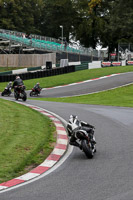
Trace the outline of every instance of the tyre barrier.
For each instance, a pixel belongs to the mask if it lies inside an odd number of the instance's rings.
[[[16,74],[0,75],[0,82],[5,82],[14,81],[16,76],[19,75],[23,80],[27,80],[32,79],[45,77],[58,75],[68,73],[75,72],[75,67],[74,65],[72,66],[68,66],[52,69],[39,71],[31,72],[24,73],[20,74]]]

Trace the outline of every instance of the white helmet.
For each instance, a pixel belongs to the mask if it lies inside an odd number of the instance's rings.
[[[78,117],[75,115],[70,115],[69,122],[72,123],[76,123],[78,121]]]

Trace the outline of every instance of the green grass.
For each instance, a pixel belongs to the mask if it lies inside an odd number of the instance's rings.
[[[0,72],[4,72],[13,70],[25,68],[23,67],[0,67]]]
[[[106,91],[92,94],[80,96],[71,97],[59,98],[35,98],[33,99],[48,101],[53,101],[60,102],[71,103],[88,104],[103,105],[114,106],[129,107],[133,107],[133,85],[129,85],[131,86],[127,86],[119,88]]]
[[[49,77],[39,78],[35,79],[25,80],[24,83],[26,86],[27,90],[29,90],[38,82],[41,84],[39,85],[43,88],[46,88],[56,86],[63,85],[71,83],[79,82],[85,80],[87,80],[95,78],[112,74],[119,73],[129,72],[133,71],[133,66],[121,66],[119,67],[110,67],[98,69],[84,70],[79,71],[71,73],[60,75],[53,76]],[[6,83],[0,83],[0,91],[4,90],[2,89],[8,84]]]
[[[50,119],[41,114],[36,111],[29,108],[25,106],[17,104],[13,102],[7,101],[0,99],[0,183],[4,182],[11,179],[19,176],[25,173],[42,162],[49,154],[52,151],[55,140],[55,127]]]

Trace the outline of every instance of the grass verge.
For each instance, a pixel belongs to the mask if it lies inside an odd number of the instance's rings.
[[[87,104],[104,105],[114,106],[129,107],[133,107],[133,84],[128,86],[122,87],[115,89],[110,90],[97,93],[85,95],[72,97],[58,98],[35,98],[33,99],[48,101],[54,101],[59,102],[72,103]]]
[[[25,67],[0,67],[0,72],[4,72],[13,70],[22,69]]]
[[[0,139],[0,183],[4,182],[13,178],[21,175],[25,173],[42,162],[43,162],[45,158],[49,155],[53,148],[54,144],[56,140],[54,135],[55,133],[55,127],[50,119],[44,116],[36,111],[22,105],[17,104],[13,102],[7,101],[0,99]]]
[[[53,76],[49,77],[39,78],[27,80],[24,81],[25,86],[26,84],[26,89],[28,90],[32,89],[33,86],[38,82],[39,82],[41,87],[44,88],[45,88],[62,85],[66,85],[66,84],[78,82],[95,78],[112,74],[128,72],[132,72],[133,70],[133,66],[122,66],[118,67],[110,67],[97,69],[83,70],[71,73],[60,75]],[[8,84],[6,82],[4,83],[0,83],[0,91],[3,91],[4,87]]]

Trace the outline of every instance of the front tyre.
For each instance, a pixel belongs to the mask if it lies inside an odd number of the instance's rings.
[[[14,96],[17,101],[19,97],[19,96],[16,91],[15,93],[14,91]]]
[[[9,91],[8,94],[9,97],[11,95],[11,91]]]
[[[1,96],[4,96],[4,90],[1,94]]]
[[[27,100],[27,95],[24,91],[23,94],[22,100],[25,101]]]
[[[31,91],[30,94],[30,96],[33,96],[33,91]]]
[[[92,149],[91,144],[86,140],[82,140],[81,145],[82,143],[82,148],[84,152],[87,157],[88,158],[92,159],[94,155],[94,153]]]

